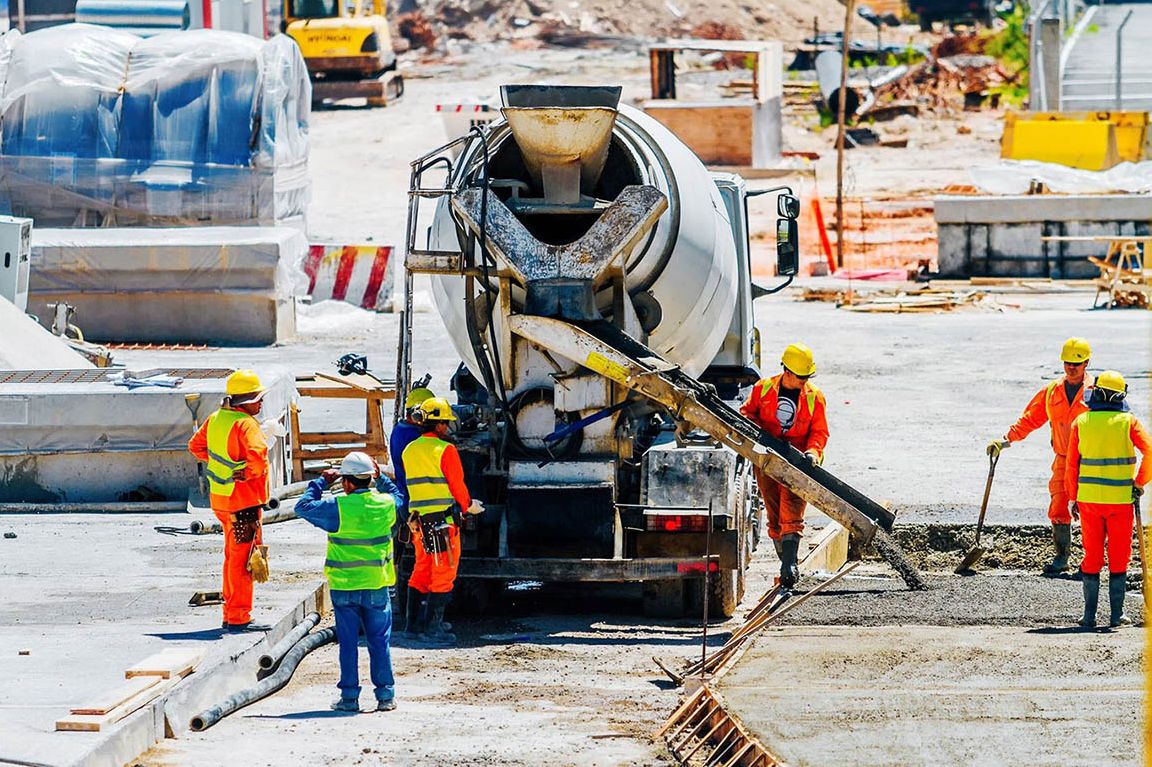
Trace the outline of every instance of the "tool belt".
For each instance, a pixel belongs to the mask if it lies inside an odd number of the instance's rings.
[[[449,534],[452,526],[456,521],[453,512],[454,508],[447,511],[424,514],[419,516],[423,546],[426,553],[434,555],[447,553],[449,548]]]
[[[232,514],[232,534],[235,544],[248,544],[254,540],[259,530],[260,524],[260,506],[247,509],[243,509]]]

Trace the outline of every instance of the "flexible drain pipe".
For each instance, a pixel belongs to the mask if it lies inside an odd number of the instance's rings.
[[[215,706],[200,713],[192,718],[190,727],[193,731],[200,732],[209,728],[226,716],[241,708],[264,698],[283,688],[288,682],[302,659],[310,652],[335,640],[334,628],[327,628],[305,636],[285,654],[277,671],[256,685],[236,693]]]
[[[294,628],[272,647],[267,654],[262,655],[259,659],[259,665],[261,669],[267,670],[271,669],[302,639],[318,624],[320,617],[318,613],[313,612],[307,614],[301,623]]]

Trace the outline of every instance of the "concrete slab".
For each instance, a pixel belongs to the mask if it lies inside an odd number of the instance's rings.
[[[1046,632],[1019,627],[968,626],[962,629],[926,626],[872,627],[817,626],[787,629],[765,635],[717,685],[731,712],[736,714],[772,751],[788,763],[810,767],[933,764],[995,765],[1140,764],[1143,632],[1131,630],[1111,634]]]
[[[175,689],[167,705],[169,720],[185,723],[199,708],[254,682],[255,657],[248,668],[232,659],[265,642],[263,635],[223,635],[220,606],[188,607],[188,600],[196,590],[219,590],[222,539],[219,535],[197,536],[157,532],[155,526],[185,526],[191,519],[185,515],[48,516],[0,515],[0,531],[17,533],[16,539],[0,539],[0,646],[0,689],[4,690],[0,720],[0,757],[53,764],[122,764],[152,745],[157,724],[163,734],[163,707],[130,716],[109,733],[54,732],[54,722],[74,705],[118,686],[128,665],[170,647],[203,649],[206,655],[198,670]],[[271,549],[272,579],[257,588],[253,620],[277,625],[269,637],[273,643],[295,623],[288,613],[302,613],[300,606],[322,582],[323,534],[305,523],[296,521],[266,527],[265,538]]]

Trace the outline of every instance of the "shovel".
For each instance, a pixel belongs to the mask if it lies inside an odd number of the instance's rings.
[[[977,524],[975,542],[972,548],[967,551],[963,559],[954,572],[959,574],[971,571],[988,550],[980,546],[980,540],[991,490],[995,469],[999,457],[998,453],[989,456],[990,466]]]
[[[1138,547],[1142,570],[1141,577],[1141,590],[1144,603],[1145,615],[1148,616],[1149,606],[1148,573],[1148,564],[1145,551],[1145,532],[1141,517],[1140,504],[1140,500],[1138,496],[1133,502],[1134,515],[1136,528],[1138,535]],[[1146,624],[1148,619],[1146,616],[1145,620]]]

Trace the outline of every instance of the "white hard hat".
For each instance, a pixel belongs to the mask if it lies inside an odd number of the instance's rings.
[[[351,476],[359,478],[366,478],[374,476],[376,465],[372,458],[363,452],[355,451],[346,455],[342,461],[339,469],[339,473],[344,476]]]

